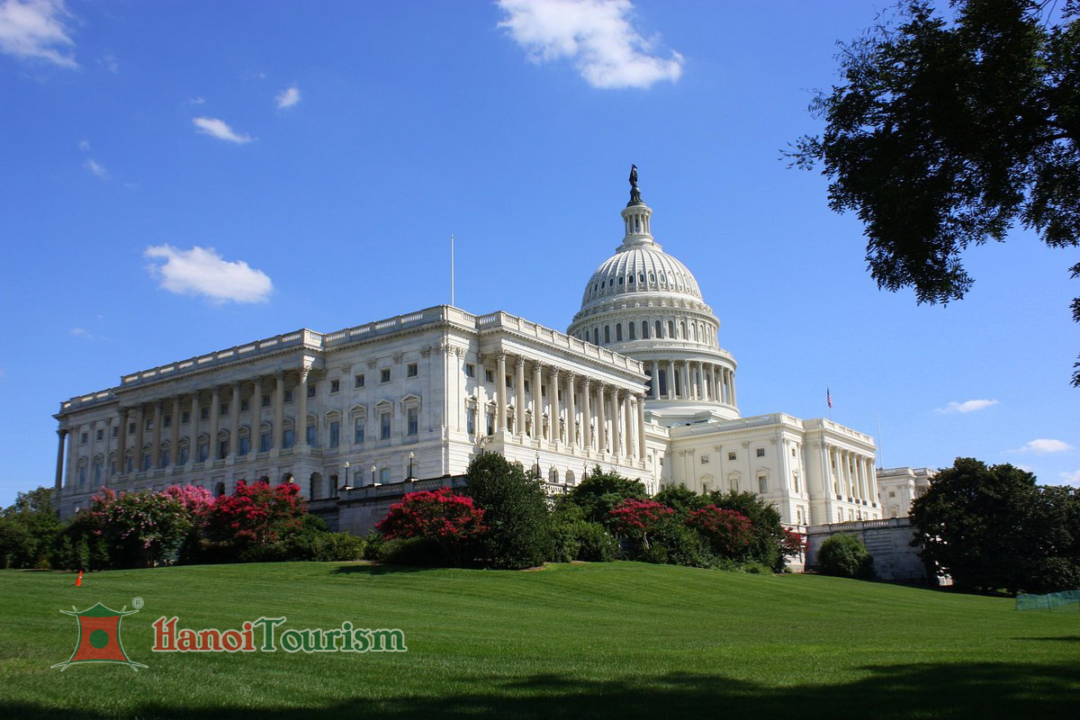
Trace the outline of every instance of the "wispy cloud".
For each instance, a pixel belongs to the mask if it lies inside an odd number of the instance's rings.
[[[300,102],[301,96],[299,89],[294,85],[279,93],[276,97],[276,100],[278,109],[288,108],[294,106]]]
[[[79,149],[85,152],[90,152],[90,143],[86,140],[81,140],[79,143]]]
[[[1080,487],[1080,470],[1073,472],[1062,472],[1059,476],[1064,484],[1076,487]]]
[[[234,143],[242,144],[250,142],[254,139],[250,136],[236,133],[228,124],[221,120],[216,118],[202,117],[192,119],[198,133],[206,134],[219,139]]]
[[[226,261],[212,248],[203,248],[196,246],[189,250],[183,250],[167,245],[147,247],[144,255],[155,261],[150,267],[151,274],[160,280],[160,288],[178,294],[202,295],[217,303],[230,301],[240,303],[254,303],[267,301],[273,289],[271,279],[262,271],[252,268],[244,261]]]
[[[70,334],[73,336],[88,339],[92,338],[92,334],[87,330],[81,327],[76,327],[71,329]]]
[[[110,53],[106,53],[103,57],[97,59],[98,64],[102,66],[113,74],[119,74],[119,64],[115,56]]]
[[[498,4],[508,17],[498,24],[525,50],[532,61],[538,63],[566,58],[572,61],[583,78],[591,85],[598,88],[647,88],[659,81],[677,81],[682,73],[683,57],[673,50],[668,59],[654,53],[655,42],[642,37],[631,23],[634,8],[629,0],[498,0]]]
[[[205,99],[200,96],[190,99],[187,104],[194,105],[201,105],[205,103]]]
[[[1018,452],[1033,452],[1037,454],[1044,454],[1070,451],[1074,449],[1071,445],[1063,441],[1055,439],[1035,439],[1025,444]]]
[[[946,414],[957,413],[968,413],[978,411],[999,404],[999,401],[995,399],[974,399],[962,402],[951,401],[945,407],[936,409],[938,413]]]
[[[106,168],[90,157],[83,165],[94,175],[100,179],[104,180],[108,180],[110,176]]]
[[[41,60],[62,67],[73,69],[79,67],[72,54],[74,46],[69,22],[73,17],[64,4],[63,0],[0,0],[0,51],[18,58]]]

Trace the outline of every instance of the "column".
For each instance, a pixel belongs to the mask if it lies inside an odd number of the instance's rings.
[[[250,420],[249,443],[249,457],[253,459],[259,453],[259,444],[261,440],[262,393],[262,378],[257,376],[254,380],[252,397],[250,403],[250,412],[251,416]],[[343,390],[342,395],[347,395]]]
[[[646,458],[645,418],[644,409],[644,396],[637,396],[638,447],[638,460],[644,462]]]
[[[583,380],[583,419],[582,423],[583,441],[583,445],[586,451],[592,452],[592,422],[591,395],[591,380],[586,377]]]
[[[134,459],[133,467],[136,472],[142,471],[143,465],[144,430],[145,424],[144,407],[143,403],[139,403],[136,409],[136,431]]]
[[[622,453],[622,427],[621,404],[623,391],[613,387],[612,392],[612,454],[617,458],[621,457]]]
[[[296,404],[297,408],[297,416],[294,422],[294,437],[296,437],[296,444],[300,452],[306,451],[308,447],[307,434],[307,415],[308,383],[310,367],[303,363],[299,370],[299,382],[295,391],[298,395]]]
[[[735,373],[733,369],[730,373],[731,391],[731,405],[737,405],[737,396],[735,380]]]
[[[121,475],[126,473],[127,424],[127,408],[120,407],[118,410],[118,420],[119,418],[117,449],[116,474]]]
[[[175,467],[179,464],[180,451],[179,448],[179,433],[181,421],[181,404],[179,395],[174,395],[172,405],[170,436],[170,464]]]
[[[187,466],[190,466],[197,461],[198,449],[199,428],[201,420],[200,395],[200,391],[195,391],[191,392],[190,401],[189,444],[189,453]]]
[[[695,400],[701,400],[698,369],[700,367],[700,363],[687,362],[690,379],[691,397]]]
[[[525,406],[526,402],[525,393],[525,371],[524,373],[525,357],[518,355],[515,360],[515,435],[522,438],[525,434]]]
[[[75,477],[74,470],[77,464],[78,446],[78,438],[79,428],[76,424],[75,428],[69,431],[71,438],[67,445],[67,464],[66,468],[67,474],[67,486],[75,484],[77,488],[77,478]]]
[[[658,400],[660,399],[659,372],[659,364],[657,360],[652,360],[652,386],[650,390],[650,397]]]
[[[623,418],[625,426],[623,453],[625,457],[632,459],[634,454],[633,430],[635,425],[633,416],[631,412],[632,406],[632,399],[631,394],[627,391],[624,396],[622,405],[623,409]]]
[[[531,437],[535,440],[542,439],[543,408],[542,399],[542,364],[538,361],[534,361],[532,365],[533,370],[531,387],[532,391],[532,412],[533,416],[532,431]]]
[[[560,437],[559,432],[560,410],[558,397],[559,395],[559,372],[557,368],[553,368],[549,376],[549,433],[548,440],[553,443],[558,442]]]
[[[567,396],[567,442],[570,447],[576,447],[576,426],[575,393],[576,376],[572,371],[567,374],[566,388]]]
[[[162,425],[162,400],[157,400],[154,404],[154,410],[151,452],[151,469],[154,470],[158,469],[160,462],[161,425]]]
[[[675,376],[675,364],[674,360],[668,360],[669,367],[667,375],[668,397],[669,400],[677,400]]]
[[[66,429],[58,429],[57,432],[59,440],[56,466],[54,502],[58,502],[62,491],[63,472],[64,462],[64,451],[65,441],[68,433]]]
[[[689,369],[689,361],[682,361],[680,368],[680,373],[683,380],[682,382],[683,392],[683,397],[688,399],[692,397],[691,391]]]
[[[239,445],[240,415],[240,390],[241,386],[239,382],[232,383],[232,390],[230,402],[230,436],[229,455],[234,463],[237,457]]]
[[[213,461],[217,459],[217,438],[219,426],[220,402],[220,387],[214,386],[211,394],[210,417],[209,439],[208,446],[208,461],[212,466]]]
[[[276,454],[280,454],[283,440],[284,410],[285,380],[283,372],[278,372],[275,378],[274,416],[273,439],[273,450]]]
[[[597,390],[597,412],[598,416],[597,429],[597,444],[599,453],[603,456],[607,450],[607,438],[605,396],[605,385],[599,382]]]
[[[506,353],[502,351],[497,352],[496,388],[497,417],[496,432],[505,431],[507,419],[506,414]]]

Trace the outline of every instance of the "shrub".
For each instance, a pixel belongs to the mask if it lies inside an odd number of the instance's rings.
[[[784,552],[785,537],[780,513],[773,505],[752,493],[731,491],[725,493],[714,490],[707,498],[710,503],[722,509],[737,511],[751,521],[753,530],[753,537],[746,555],[748,560],[761,563],[777,572],[783,570],[785,557]]]
[[[482,539],[483,556],[490,565],[497,568],[516,569],[539,566],[553,554],[553,536],[547,496],[541,483],[536,479],[527,477],[520,466],[509,463],[501,454],[486,453],[473,458],[468,468],[469,495],[484,512],[484,524],[488,527]]]
[[[857,536],[848,534],[839,534],[826,539],[822,544],[818,552],[818,569],[823,574],[841,577],[867,579],[873,577],[873,559],[861,540]]]
[[[584,512],[580,507],[567,500],[567,496],[561,496],[556,502],[556,508],[552,516],[554,543],[550,559],[555,562],[569,562],[575,560],[602,562],[612,561],[617,557],[618,545],[614,537],[600,524],[584,521]]]
[[[607,524],[618,537],[625,537],[641,545],[644,550],[650,549],[649,536],[656,533],[667,524],[674,513],[672,509],[654,500],[625,499],[608,513]]]
[[[389,540],[380,545],[377,560],[388,564],[416,566],[437,566],[444,562],[445,554],[437,542],[431,538],[423,537],[413,537]]]
[[[642,561],[694,567],[707,568],[716,566],[717,562],[710,550],[706,541],[700,534],[684,524],[671,517],[671,521],[660,524],[654,532],[651,543],[648,548],[643,548],[636,558]]]
[[[28,493],[18,493],[14,504],[0,512],[0,568],[46,568],[50,566],[50,559],[63,526],[56,516],[52,503],[52,489],[41,487]]]
[[[583,521],[578,528],[577,537],[579,547],[576,559],[591,562],[610,562],[616,559],[618,552],[618,544],[615,538],[599,523]]]
[[[595,467],[592,473],[573,489],[569,495],[570,501],[582,508],[586,520],[592,522],[606,522],[610,511],[627,499],[645,500],[649,497],[643,483],[626,479],[614,473],[603,473],[599,467]]]
[[[206,522],[206,535],[211,542],[209,547],[216,547],[227,555],[223,559],[257,556],[264,551],[251,548],[267,548],[290,534],[301,530],[303,523],[302,518],[307,512],[304,502],[298,495],[300,487],[294,483],[283,483],[273,487],[267,482],[260,481],[250,485],[241,479],[237,485],[232,495],[220,497],[214,502]]]
[[[700,509],[691,511],[686,521],[689,526],[701,534],[708,542],[713,552],[720,557],[740,560],[746,557],[753,539],[753,527],[749,518],[734,510],[725,510],[713,505],[708,505]]]
[[[706,499],[681,484],[674,486],[668,486],[655,495],[654,499],[673,509],[677,517],[682,520],[688,518],[693,511],[703,508],[707,503]]]
[[[475,506],[472,498],[454,494],[449,488],[442,488],[436,491],[425,491],[406,494],[402,502],[394,504],[385,518],[375,526],[388,540],[424,538],[438,546],[446,560],[454,566],[461,566],[463,558],[463,550],[467,544],[482,534],[486,529],[484,523],[485,511]]]
[[[150,567],[172,559],[193,526],[190,516],[181,500],[169,495],[147,491],[124,492],[116,494],[106,487],[100,495],[93,497],[88,514],[93,525],[92,533],[102,539],[108,550],[109,565],[117,568]]]

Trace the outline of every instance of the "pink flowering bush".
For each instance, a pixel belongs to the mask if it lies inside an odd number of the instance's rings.
[[[617,536],[630,538],[640,543],[645,550],[649,548],[649,537],[658,533],[669,523],[675,512],[670,507],[651,499],[642,500],[630,498],[624,500],[608,512],[607,525]]]
[[[101,539],[107,549],[110,564],[114,567],[150,567],[172,559],[192,527],[191,514],[180,499],[165,493],[142,491],[116,493],[105,487],[101,493],[93,498],[84,523],[93,535]]]
[[[718,557],[734,560],[741,560],[746,557],[753,539],[753,525],[746,516],[734,510],[721,509],[715,505],[711,504],[690,512],[686,521],[687,525],[698,531],[709,543],[711,549]]]
[[[402,502],[392,505],[388,515],[375,526],[387,540],[422,538],[435,543],[453,566],[461,566],[463,557],[463,550],[469,542],[485,532],[483,509],[475,507],[472,498],[454,494],[449,488],[442,488],[436,491],[425,491],[406,494]]]

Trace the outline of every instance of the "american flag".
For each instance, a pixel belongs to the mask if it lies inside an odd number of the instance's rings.
[[[831,393],[828,387],[827,388],[827,403],[830,410],[833,406],[833,405],[831,397]]]

